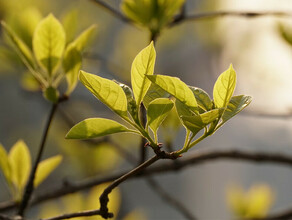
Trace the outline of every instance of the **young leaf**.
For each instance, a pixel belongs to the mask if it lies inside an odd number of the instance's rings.
[[[9,156],[9,161],[11,168],[11,177],[13,182],[20,190],[23,189],[29,176],[29,175],[31,168],[31,161],[30,154],[28,148],[25,143],[21,140],[20,140],[16,143],[15,143],[10,151]]]
[[[153,100],[154,100],[158,98],[165,98],[169,97],[169,94],[162,89],[158,86],[152,83],[143,99],[143,104],[147,110],[149,105]]]
[[[207,93],[202,89],[195,87],[189,86],[189,87],[192,91],[195,97],[198,104],[199,108],[205,112],[211,110],[213,108],[213,104],[212,101]]]
[[[37,169],[36,174],[34,181],[34,186],[36,187],[42,182],[49,176],[51,172],[53,172],[56,168],[61,162],[62,160],[62,156],[58,155],[53,157],[52,157],[40,162]]]
[[[193,133],[193,135],[195,135],[202,129],[206,126],[202,121],[201,117],[199,115],[196,115],[192,116],[181,116],[181,118],[185,127]]]
[[[150,45],[143,49],[135,58],[132,64],[131,73],[131,82],[133,90],[134,96],[136,100],[137,105],[141,105],[140,104],[144,97],[151,84],[151,83],[146,77],[146,75],[153,75],[154,68],[156,56],[155,48],[154,47],[153,42],[151,42]]]
[[[134,131],[127,128],[121,124],[115,121],[107,119],[101,118],[90,118],[84,120],[72,127],[65,137],[68,139],[86,139],[99,137],[111,134],[123,132],[130,132]]]
[[[198,115],[201,117],[202,121],[205,125],[207,125],[220,117],[223,111],[223,109],[214,109],[212,110],[211,110],[202,114]]]
[[[81,67],[81,62],[82,60],[80,52],[76,49],[76,47],[72,45],[72,46],[69,45],[66,50],[64,55],[63,62],[63,68],[66,75],[67,87],[67,89],[66,94],[69,95],[75,88],[77,84],[78,78],[78,74]]]
[[[230,101],[227,106],[226,110],[224,112],[222,117],[223,123],[224,123],[231,118],[237,114],[250,104],[252,99],[250,96],[240,95],[241,96],[236,96],[232,97]]]
[[[153,83],[157,85],[183,103],[187,106],[193,111],[197,113],[198,111],[198,107],[197,102],[191,89],[183,82],[179,79],[180,78],[175,77],[160,75],[155,75],[149,76],[147,74],[147,78]]]
[[[220,75],[217,80],[214,86],[213,93],[214,103],[215,101],[215,106],[218,108],[222,108],[226,107],[230,100],[233,94],[236,84],[236,73],[233,68],[231,64],[228,70],[227,70]]]
[[[40,22],[36,28],[33,38],[33,48],[35,56],[40,66],[46,70],[49,76],[52,76],[58,65],[63,53],[66,41],[65,40],[65,33],[63,28],[59,21],[51,14],[50,14]]]
[[[94,34],[95,31],[97,27],[96,25],[91,25],[91,26],[82,32],[73,42],[68,45],[70,45],[74,46],[79,52],[83,51],[86,46],[91,39]]]
[[[119,115],[124,118],[127,117],[127,99],[125,94],[122,88],[113,81],[82,71],[80,71],[79,78],[81,82],[85,85],[88,90],[102,102],[106,105],[113,111]]]
[[[147,123],[154,133],[156,134],[158,128],[163,121],[166,117],[173,107],[174,103],[169,99],[165,98],[160,98],[156,99],[149,104],[147,112]]]
[[[6,180],[9,184],[12,182],[11,177],[11,170],[9,162],[8,156],[5,149],[4,148],[0,143],[0,167],[3,173]]]
[[[7,35],[11,41],[16,51],[25,65],[29,68],[31,69],[35,69],[35,62],[31,51],[28,47],[7,24],[3,21],[1,22],[2,26],[6,32]]]

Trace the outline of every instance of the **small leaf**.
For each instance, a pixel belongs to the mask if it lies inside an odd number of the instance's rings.
[[[284,25],[283,23],[279,23],[278,28],[279,31],[283,39],[291,46],[292,44],[292,36],[291,25],[286,24]]]
[[[193,111],[197,113],[198,111],[198,107],[197,102],[191,89],[183,82],[179,79],[180,78],[175,77],[160,75],[155,75],[146,77],[153,83],[157,85],[180,101],[187,106]]]
[[[170,95],[158,86],[157,85],[152,83],[143,99],[143,104],[147,110],[149,105],[153,100],[154,100],[158,98],[168,98],[169,96]]]
[[[226,107],[230,100],[233,94],[236,84],[236,74],[231,64],[228,70],[227,70],[220,75],[217,80],[214,86],[213,92],[213,96],[215,104],[217,108],[222,108]]]
[[[62,160],[62,156],[58,155],[53,157],[52,157],[40,162],[37,169],[36,174],[34,181],[34,186],[36,187],[48,177],[56,168],[61,162]]]
[[[12,180],[16,187],[17,186],[19,190],[23,189],[28,179],[31,168],[31,161],[30,154],[28,148],[25,143],[21,140],[20,140],[16,143],[15,143],[10,151],[9,156],[9,161],[11,168],[11,170]]]
[[[125,94],[122,88],[113,81],[104,78],[91,74],[87,73],[83,71],[80,71],[79,78],[81,82],[85,85],[88,90],[102,102],[106,105],[113,111],[122,117],[128,117],[127,112],[127,99]]]
[[[144,97],[151,84],[151,83],[146,77],[146,75],[153,75],[154,68],[156,56],[155,48],[154,47],[153,42],[151,42],[150,45],[143,49],[135,58],[132,64],[131,73],[131,82],[133,90],[134,96],[136,100],[137,105],[141,105],[140,104]]]
[[[90,118],[84,120],[72,127],[65,137],[68,139],[86,139],[99,137],[111,134],[123,132],[131,132],[133,131],[129,129],[117,122],[112,120],[101,118]]]
[[[241,111],[251,103],[252,99],[250,96],[240,95],[241,96],[236,96],[232,97],[230,101],[227,106],[226,110],[224,112],[222,117],[223,123],[224,123],[237,114]]]
[[[202,89],[195,87],[193,87],[189,86],[189,87],[192,91],[195,97],[198,104],[199,108],[203,110],[204,112],[207,111],[211,110],[213,108],[213,104],[212,101],[207,93]]]
[[[7,35],[11,41],[16,51],[20,57],[23,62],[28,68],[35,69],[35,62],[33,57],[32,52],[28,47],[7,24],[3,21],[1,22],[2,26],[6,32]]]
[[[95,32],[97,27],[96,25],[91,25],[90,27],[85,30],[71,43],[68,45],[72,45],[80,52],[82,52],[91,39]]]
[[[40,22],[36,28],[33,38],[33,48],[35,56],[40,66],[44,68],[47,72],[49,76],[53,75],[58,65],[63,53],[66,41],[65,40],[65,33],[63,28],[59,21],[51,14],[50,14]]]
[[[76,47],[72,45],[72,46],[69,45],[66,50],[64,55],[63,62],[63,68],[66,75],[67,87],[67,89],[66,94],[69,95],[75,88],[77,84],[78,80],[78,74],[81,68],[81,64],[82,60],[80,52],[76,49]]]
[[[147,123],[154,133],[156,134],[157,130],[160,125],[164,120],[173,107],[174,103],[170,100],[166,98],[160,98],[156,99],[149,104],[147,112]]]
[[[207,125],[212,122],[219,118],[223,112],[223,109],[214,109],[199,115],[201,117],[202,121],[205,125]]]
[[[196,116],[181,116],[181,118],[185,127],[193,133],[193,135],[195,135],[202,129],[206,126],[202,121],[201,117],[198,115],[194,115]]]
[[[59,98],[59,93],[57,89],[53,87],[50,87],[46,88],[43,92],[43,94],[44,98],[53,103],[57,103]]]
[[[10,184],[12,182],[11,177],[11,170],[9,162],[8,156],[5,149],[4,148],[0,143],[0,167],[8,184]]]
[[[64,28],[64,29],[66,36],[66,41],[67,43],[71,42],[74,38],[77,32],[78,27],[79,17],[81,16],[78,10],[78,9],[73,8],[75,9],[69,9],[69,11],[66,11],[65,14],[62,15],[61,22]]]

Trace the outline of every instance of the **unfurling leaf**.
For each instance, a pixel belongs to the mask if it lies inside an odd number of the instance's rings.
[[[10,151],[9,156],[9,161],[11,168],[11,175],[12,181],[17,188],[21,191],[24,187],[28,179],[31,168],[31,161],[30,154],[28,148],[25,143],[21,140],[16,143],[15,143]]]
[[[35,56],[38,62],[43,69],[47,72],[49,77],[53,76],[56,69],[63,54],[64,49],[66,41],[65,40],[65,33],[63,28],[59,21],[51,14],[50,14],[40,22],[36,28],[33,38],[33,48]]]
[[[85,85],[88,90],[102,102],[106,105],[113,111],[119,115],[124,118],[127,117],[127,99],[125,94],[122,88],[117,84],[115,82],[98,76],[84,72],[85,71],[80,71],[79,78],[81,82]]]
[[[250,96],[240,95],[241,96],[236,96],[232,97],[230,101],[227,106],[226,110],[224,112],[222,117],[223,123],[224,123],[231,118],[237,114],[241,111],[251,103],[252,99]]]
[[[65,137],[68,139],[86,139],[99,137],[111,134],[123,132],[132,132],[134,131],[127,128],[123,125],[115,121],[107,119],[101,118],[90,118],[84,120],[72,127]]]
[[[174,103],[170,100],[166,98],[160,98],[156,99],[149,104],[147,112],[147,123],[154,133],[156,134],[158,128],[163,121],[166,117],[173,107]]]
[[[222,73],[218,78],[214,86],[213,93],[214,102],[216,107],[219,108],[223,108],[227,106],[233,94],[236,84],[236,74],[231,64],[229,68],[229,69]]]
[[[195,97],[199,107],[203,112],[199,112],[201,113],[211,110],[213,108],[213,104],[212,101],[207,93],[202,89],[195,87],[190,86],[189,88],[191,89]]]
[[[156,56],[155,48],[154,47],[153,42],[151,42],[150,45],[143,49],[135,58],[132,64],[131,71],[131,82],[133,90],[134,96],[136,100],[137,105],[141,105],[140,104],[144,97],[151,84],[151,83],[146,77],[146,75],[153,75],[154,68]]]
[[[147,76],[148,79],[153,83],[157,85],[180,101],[192,110],[193,112],[198,113],[198,107],[197,102],[191,89],[183,82],[178,78],[176,77],[167,76],[163,75],[154,75],[152,76]]]
[[[58,155],[53,157],[52,157],[42,161],[39,163],[35,176],[34,182],[34,186],[36,187],[51,174],[61,162],[62,160],[62,156]]]

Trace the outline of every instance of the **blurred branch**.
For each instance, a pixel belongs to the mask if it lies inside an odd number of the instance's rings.
[[[95,3],[100,7],[103,9],[104,9],[109,12],[120,20],[126,23],[132,23],[132,21],[122,14],[120,11],[113,8],[102,1],[100,0],[90,0]]]
[[[92,216],[101,215],[101,214],[100,210],[90,210],[90,211],[74,212],[76,213],[65,214],[54,217],[43,219],[39,219],[42,220],[56,220],[67,219],[81,217],[87,217]]]
[[[291,113],[283,114],[274,114],[261,112],[251,111],[244,111],[240,114],[242,115],[252,117],[271,118],[269,119],[284,119],[282,120],[290,119],[292,118],[292,114]]]

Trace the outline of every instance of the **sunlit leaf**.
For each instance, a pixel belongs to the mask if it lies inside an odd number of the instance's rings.
[[[199,115],[196,115],[192,116],[181,116],[181,118],[185,127],[193,133],[193,135],[195,135],[202,129],[206,126],[202,121],[201,117]]]
[[[30,154],[28,148],[25,143],[21,140],[18,141],[18,142],[14,144],[10,151],[9,156],[9,161],[11,168],[12,181],[19,189],[23,189],[28,179],[31,167],[31,161]]]
[[[180,101],[187,106],[194,112],[198,112],[198,107],[197,102],[191,89],[183,82],[179,79],[180,78],[175,77],[160,75],[153,75],[151,76],[147,76],[148,79],[153,83],[157,85]]]
[[[229,68],[229,69],[222,73],[218,78],[214,86],[213,92],[213,96],[215,104],[217,108],[222,108],[227,106],[233,94],[236,84],[236,74],[231,64]]]
[[[143,104],[147,110],[149,105],[153,100],[154,100],[158,98],[166,98],[170,95],[161,88],[155,84],[152,83],[143,99]]]
[[[129,132],[133,131],[129,129],[117,122],[112,120],[101,118],[90,118],[84,120],[72,127],[65,137],[68,139],[86,139],[99,137],[111,134],[123,132]]]
[[[80,52],[77,50],[75,46],[71,45],[72,46],[68,46],[65,52],[63,60],[63,68],[66,75],[67,87],[66,94],[69,95],[75,88],[77,84],[78,80],[78,74],[80,70],[82,60]]]
[[[250,96],[241,95],[239,96],[235,96],[231,98],[229,103],[228,104],[226,109],[222,117],[223,123],[224,123],[231,118],[240,112],[251,103],[252,99]]]
[[[61,162],[62,160],[62,156],[58,155],[47,159],[40,162],[37,169],[36,174],[34,181],[34,186],[36,187],[48,177],[56,168]]]
[[[91,26],[82,32],[70,45],[72,45],[80,52],[84,50],[84,49],[90,41],[94,34],[96,30],[97,26],[95,25],[91,25]]]
[[[40,86],[38,82],[33,75],[28,72],[24,72],[26,73],[22,74],[21,79],[21,85],[23,88],[24,89],[30,91],[34,91],[32,92],[38,91],[40,90]]]
[[[202,114],[200,114],[200,116],[202,120],[202,122],[206,125],[212,122],[220,117],[223,111],[223,109],[215,109],[211,110]]]
[[[52,76],[58,65],[63,53],[66,41],[65,40],[65,33],[63,28],[59,21],[51,14],[50,14],[40,22],[36,28],[33,38],[33,48],[35,56],[40,66],[44,68],[47,72],[49,76]]]
[[[66,34],[66,41],[67,43],[71,42],[74,38],[76,34],[77,30],[79,17],[80,15],[78,10],[77,8],[75,9],[71,9],[64,14],[63,15],[61,19],[61,23],[63,24],[64,30]]]
[[[7,182],[10,183],[12,182],[11,177],[11,170],[9,162],[8,156],[5,149],[4,148],[0,143],[0,168],[2,171]]]
[[[196,99],[198,105],[200,109],[202,109],[204,111],[208,111],[212,109],[213,108],[213,104],[212,101],[207,93],[202,89],[195,87],[190,87],[192,86],[188,87],[191,89]]]
[[[151,42],[150,45],[143,49],[135,58],[132,64],[131,73],[131,82],[135,99],[136,99],[136,103],[139,105],[143,99],[145,95],[151,84],[151,83],[146,77],[146,75],[153,75],[154,68],[156,56],[155,48],[154,47],[153,42]]]
[[[85,71],[80,71],[79,77],[80,81],[84,84],[89,91],[112,110],[122,117],[128,117],[127,114],[127,99],[125,94],[122,88],[117,84],[115,82],[98,76],[84,72]]]
[[[174,104],[170,99],[164,98],[160,98],[156,99],[149,104],[147,112],[147,123],[154,133],[156,133],[158,128],[163,121],[171,110],[173,108]]]

